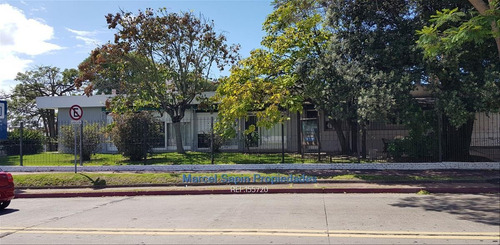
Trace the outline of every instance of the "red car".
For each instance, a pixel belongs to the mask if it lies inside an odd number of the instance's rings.
[[[1,168],[0,170],[0,210],[2,210],[6,208],[14,197],[14,183],[12,175],[10,173],[4,172]]]

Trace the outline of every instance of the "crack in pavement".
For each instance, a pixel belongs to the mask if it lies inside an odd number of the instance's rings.
[[[324,193],[322,198],[323,200],[324,210],[326,226],[328,240],[328,244],[331,244],[330,238],[330,234],[329,225],[328,217],[326,209],[325,195]]]

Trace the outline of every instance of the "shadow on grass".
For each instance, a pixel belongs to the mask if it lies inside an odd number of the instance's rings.
[[[153,165],[157,164],[170,165],[190,165],[197,164],[206,165],[211,164],[211,154],[206,152],[187,152],[186,154],[170,153],[155,154],[151,157],[145,160],[137,161],[125,160],[117,162],[118,164],[133,165],[141,164],[142,165]],[[281,154],[267,154],[245,153],[214,153],[214,164],[274,164],[281,163]],[[289,156],[285,156],[285,163],[304,162],[300,158]]]
[[[170,153],[165,153],[155,154],[151,156],[144,160],[134,161],[130,160],[126,160],[118,161],[117,164],[132,165],[179,165],[202,164],[210,164],[210,156],[208,153],[194,152],[187,152],[186,154]]]
[[[403,208],[420,208],[427,211],[440,212],[445,212],[459,217],[459,219],[479,223],[496,226],[500,226],[500,211],[499,213],[500,198],[500,194],[486,194],[482,195],[472,195],[461,196],[458,200],[455,198],[451,199],[446,195],[437,195],[413,197],[407,197],[402,199],[397,203],[391,204],[391,206]]]
[[[79,173],[81,175],[88,179],[91,182],[94,189],[98,189],[105,188],[106,186],[106,180],[98,178],[94,180],[89,176],[85,174]]]
[[[19,165],[20,160],[19,156],[3,156],[1,157],[0,158],[0,166],[14,166]]]

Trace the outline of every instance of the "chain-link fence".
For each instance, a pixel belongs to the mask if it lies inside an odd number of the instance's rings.
[[[187,118],[176,124],[169,120],[155,119],[150,126],[145,122],[120,125],[122,131],[117,131],[119,122],[107,121],[82,121],[80,125],[69,122],[59,122],[57,139],[48,139],[39,131],[19,128],[9,133],[9,139],[0,143],[0,165],[59,165],[72,164],[101,165],[132,164],[207,164],[321,162],[368,160],[375,161],[440,161],[446,153],[446,148],[460,140],[462,145],[468,144],[471,157],[467,159],[456,159],[466,161],[500,161],[500,114],[477,113],[476,119],[471,127],[472,132],[469,140],[458,133],[453,137],[442,132],[447,122],[431,121],[427,127],[408,127],[397,122],[372,122],[363,127],[342,122],[340,126],[341,132],[328,119],[309,117],[298,115],[292,115],[290,120],[284,124],[278,124],[270,128],[257,127],[257,118],[251,116],[246,120],[242,120],[237,124],[235,137],[226,140],[213,132],[217,117],[209,113],[198,113],[196,117]],[[177,146],[181,142],[188,155],[176,154]],[[255,129],[250,133],[244,134],[250,128]]]

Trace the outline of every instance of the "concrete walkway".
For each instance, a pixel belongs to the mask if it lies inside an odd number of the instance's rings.
[[[251,164],[217,165],[131,165],[109,166],[77,166],[77,172],[99,172],[136,171],[161,172],[186,171],[251,171],[274,170],[500,170],[500,162],[439,162],[437,163],[345,163],[321,164]],[[2,166],[3,171],[13,172],[75,172],[75,166]]]

